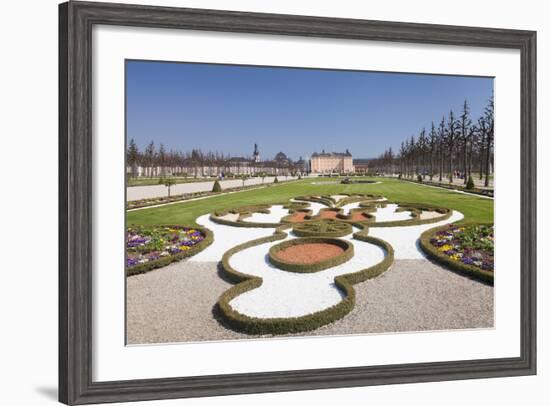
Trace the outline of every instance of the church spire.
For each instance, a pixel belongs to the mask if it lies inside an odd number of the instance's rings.
[[[255,142],[254,147],[253,158],[254,162],[260,162],[260,155],[259,151],[258,146]]]

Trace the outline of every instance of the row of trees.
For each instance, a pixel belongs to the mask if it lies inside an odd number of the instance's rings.
[[[369,163],[369,169],[382,173],[398,173],[404,177],[427,177],[431,180],[435,178],[441,182],[445,177],[451,184],[457,176],[464,179],[464,185],[473,173],[477,173],[480,180],[485,179],[484,185],[489,187],[489,177],[493,167],[494,155],[494,102],[492,97],[484,110],[482,115],[474,121],[471,117],[469,103],[465,100],[461,111],[458,116],[451,110],[446,118],[444,115],[437,125],[433,121],[428,131],[424,127],[417,136],[413,136],[402,142],[399,150],[396,154],[391,147],[380,156]]]
[[[277,173],[293,173],[296,169],[291,161],[255,162],[250,159],[240,158],[217,152],[204,152],[199,149],[194,149],[188,152],[184,152],[171,150],[167,151],[162,143],[157,149],[153,140],[148,144],[144,150],[140,151],[135,141],[131,138],[126,151],[126,163],[130,171],[130,176],[134,177],[138,176],[138,169],[142,170],[141,175],[151,177],[165,177],[171,175],[183,175],[193,177],[201,177],[209,175],[216,175],[222,172],[229,174],[233,169],[238,175],[242,172],[261,173],[264,167],[275,168]]]

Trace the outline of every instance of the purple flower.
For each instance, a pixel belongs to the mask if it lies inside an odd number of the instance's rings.
[[[126,263],[126,267],[130,267],[135,266],[138,262],[138,260],[133,258],[127,258]]]

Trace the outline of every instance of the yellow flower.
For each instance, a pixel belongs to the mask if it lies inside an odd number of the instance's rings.
[[[443,252],[452,249],[452,246],[448,244],[446,244],[438,248],[438,250]]]

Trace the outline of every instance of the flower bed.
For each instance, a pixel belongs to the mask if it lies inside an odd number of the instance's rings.
[[[209,230],[198,227],[187,227],[175,225],[173,226],[167,225],[165,226],[152,226],[128,227],[126,235],[126,274],[129,276],[149,271],[153,269],[165,266],[171,263],[193,255],[205,248],[213,242],[213,235]]]
[[[452,269],[466,273],[481,280],[492,284],[494,280],[494,226],[491,224],[472,224],[463,226],[453,225],[447,225],[430,230],[422,234],[420,241],[420,245],[424,252],[433,259],[446,265]]]
[[[289,240],[273,246],[269,250],[268,257],[270,262],[277,267],[284,270],[292,272],[307,273],[319,271],[339,265],[347,261],[353,257],[354,251],[353,245],[347,241],[334,238],[318,237],[308,237]]]

